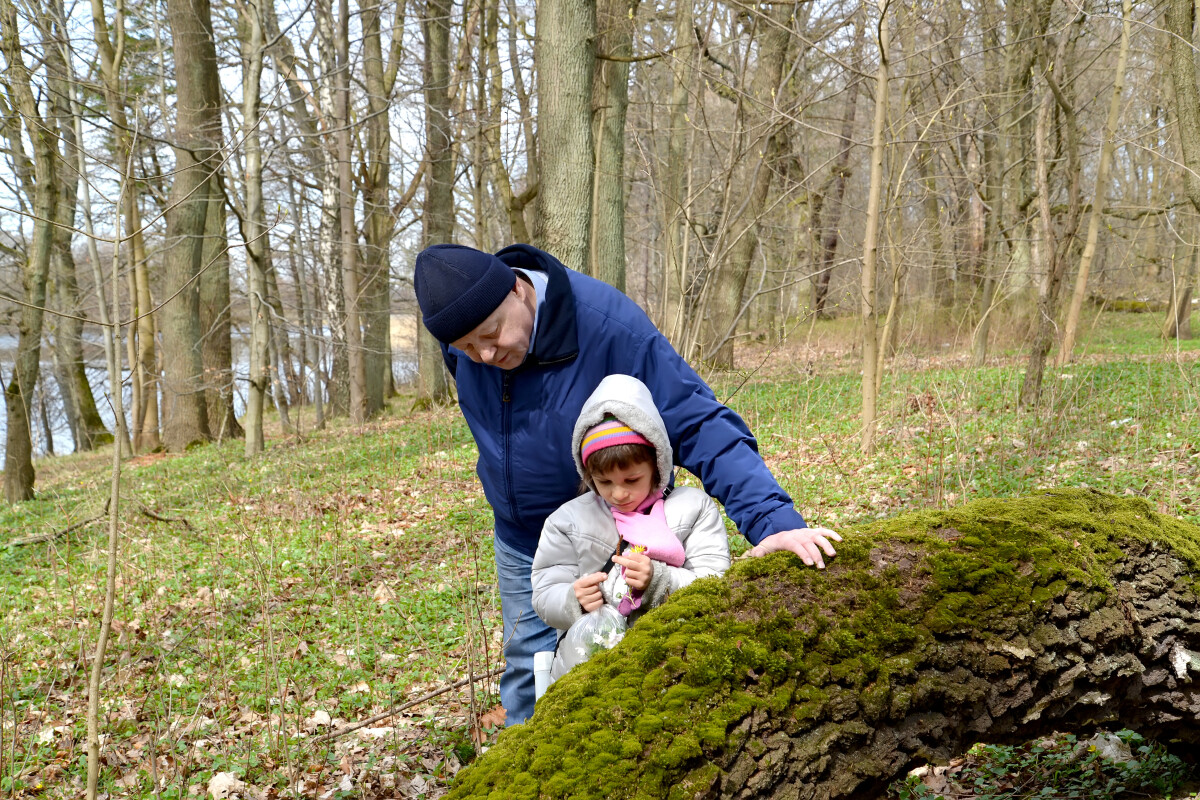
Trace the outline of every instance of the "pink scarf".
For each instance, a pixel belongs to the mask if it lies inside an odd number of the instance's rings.
[[[621,542],[625,545],[622,552],[642,552],[651,559],[676,567],[684,565],[686,555],[682,544],[671,529],[665,518],[664,499],[660,491],[650,495],[635,511],[625,512],[611,509]],[[640,607],[643,592],[631,589],[629,594],[620,601],[618,611],[626,617],[634,610]]]

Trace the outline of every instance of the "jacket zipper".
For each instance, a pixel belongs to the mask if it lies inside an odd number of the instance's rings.
[[[506,491],[509,502],[513,520],[518,526],[523,527],[517,507],[512,477],[512,419],[511,372],[504,370],[502,378],[502,422],[504,457],[504,467]]]

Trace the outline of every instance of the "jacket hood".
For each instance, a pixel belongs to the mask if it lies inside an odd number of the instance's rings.
[[[584,436],[588,430],[603,421],[604,417],[610,414],[646,438],[656,449],[659,481],[654,490],[661,491],[669,484],[674,468],[671,444],[664,422],[655,405],[650,390],[643,382],[633,376],[617,374],[605,377],[585,402],[575,425],[572,438],[572,451],[577,471],[588,487],[594,490],[594,486],[584,467],[581,456],[581,448]]]

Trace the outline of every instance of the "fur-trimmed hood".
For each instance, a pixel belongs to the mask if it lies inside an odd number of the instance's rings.
[[[659,482],[654,488],[658,491],[663,490],[670,482],[674,467],[671,445],[664,422],[655,405],[650,390],[642,381],[629,375],[616,374],[605,377],[585,402],[575,425],[572,440],[572,451],[577,471],[588,487],[594,490],[594,486],[584,467],[581,456],[583,438],[588,430],[601,422],[610,414],[646,438],[656,450]]]

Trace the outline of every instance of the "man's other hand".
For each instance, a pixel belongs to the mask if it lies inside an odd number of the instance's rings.
[[[819,527],[810,527],[776,533],[764,538],[759,544],[748,551],[748,555],[756,557],[779,551],[789,551],[800,557],[806,565],[823,569],[825,565],[822,552],[831,557],[837,555],[831,541],[842,542],[842,537],[831,529]]]

